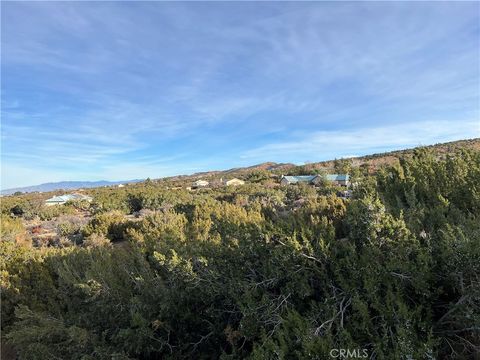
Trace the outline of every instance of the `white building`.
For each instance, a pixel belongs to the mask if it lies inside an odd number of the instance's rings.
[[[226,180],[222,180],[223,184],[226,186],[233,186],[244,185],[245,183],[246,182],[237,178],[232,178],[234,179]]]
[[[194,182],[192,187],[198,188],[199,187],[205,187],[209,185],[209,182],[205,180],[198,180]]]
[[[45,201],[45,205],[49,206],[58,205],[62,205],[68,202],[69,201],[86,201],[90,202],[94,199],[93,198],[89,196],[81,194],[65,194],[67,195],[55,196]]]

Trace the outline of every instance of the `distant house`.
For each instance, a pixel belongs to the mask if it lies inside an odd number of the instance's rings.
[[[334,183],[335,185],[348,187],[350,183],[348,174],[329,174],[324,176],[320,175],[311,175],[289,176],[282,176],[280,183],[283,185],[287,185],[301,183],[316,185],[320,183],[324,180]]]
[[[222,180],[223,184],[226,186],[233,186],[244,185],[245,183],[246,182],[237,178],[232,178],[234,179],[226,180]]]
[[[206,187],[209,185],[209,182],[205,180],[198,180],[194,182],[193,181],[193,186],[192,186],[193,188]]]
[[[348,174],[329,174],[325,176],[325,178],[326,180],[332,182],[337,185],[339,186],[343,186],[348,187],[350,184],[350,178]]]
[[[300,183],[313,184],[315,179],[317,178],[317,175],[303,175],[299,176],[282,176],[280,183],[283,185],[287,185]]]
[[[126,186],[123,184],[118,184],[117,186],[118,188],[122,188]]]
[[[89,196],[81,194],[65,194],[67,195],[55,196],[45,201],[45,205],[49,206],[58,205],[62,205],[69,201],[87,201],[89,202],[93,200],[93,198]]]

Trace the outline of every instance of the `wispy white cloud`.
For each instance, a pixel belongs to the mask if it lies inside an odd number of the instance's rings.
[[[345,157],[351,157],[351,153],[362,154],[433,144],[461,139],[480,137],[480,120],[473,120],[450,122],[452,121],[424,121],[416,124],[386,125],[375,127],[368,127],[353,129],[322,131],[315,132],[311,134],[305,134],[300,138],[272,143],[253,149],[244,152],[240,157],[252,160],[270,158],[276,160],[292,160],[306,157],[313,161],[317,161]]]

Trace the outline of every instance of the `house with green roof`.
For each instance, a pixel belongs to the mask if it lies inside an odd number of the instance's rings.
[[[350,179],[348,174],[326,174],[324,178],[328,181],[332,182],[337,185],[339,186],[343,186],[348,187],[350,184]]]
[[[335,185],[348,187],[350,185],[349,176],[348,174],[329,174],[325,175],[311,175],[289,176],[282,176],[281,181],[280,180],[281,185],[290,185],[294,184],[303,183],[312,185],[316,185],[320,184],[324,180],[334,183]]]

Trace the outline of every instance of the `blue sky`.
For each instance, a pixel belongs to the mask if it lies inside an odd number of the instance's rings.
[[[303,163],[480,136],[479,2],[324,2],[286,3],[247,2],[175,3],[143,2],[2,2],[1,48],[2,188],[7,188],[63,180],[118,180],[164,176],[249,165],[266,161]]]

